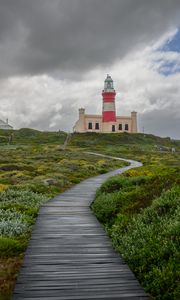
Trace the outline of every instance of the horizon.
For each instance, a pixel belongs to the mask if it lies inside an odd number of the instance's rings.
[[[100,134],[104,135],[115,134],[124,134],[135,135],[140,134],[145,136],[148,135],[165,139],[170,139],[172,141],[180,141],[180,139],[173,138],[169,136],[159,136],[151,133],[143,132],[138,131],[137,133],[133,133],[125,131],[116,133],[109,132],[111,133],[94,132],[84,132],[82,133],[70,131],[60,130],[59,129],[55,130],[42,130],[35,128],[27,127],[23,127],[21,128],[17,128],[9,129],[9,131],[18,131],[20,130],[27,129],[36,131],[40,132],[44,132],[55,133],[62,132],[68,134],[86,134]],[[0,130],[4,130],[6,129],[0,129]],[[8,131],[8,130],[5,131],[9,132]]]

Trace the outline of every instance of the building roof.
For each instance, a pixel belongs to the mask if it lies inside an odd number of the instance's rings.
[[[108,74],[107,73],[107,78],[105,79],[106,83],[107,81],[110,82],[108,81],[113,81],[110,75]]]

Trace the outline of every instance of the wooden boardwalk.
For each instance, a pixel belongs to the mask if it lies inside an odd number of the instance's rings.
[[[131,161],[131,165],[112,172],[88,179],[70,189],[51,200],[41,207],[25,257],[24,262],[19,275],[12,299],[15,300],[40,300],[45,299],[49,300],[102,299],[149,299],[128,267],[115,251],[112,248],[111,243],[104,230],[92,213],[89,207],[94,198],[96,190],[107,178],[118,173],[121,173],[130,168],[140,166],[140,163]]]

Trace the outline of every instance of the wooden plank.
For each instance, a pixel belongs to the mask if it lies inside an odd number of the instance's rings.
[[[131,164],[133,165],[115,171],[88,179],[57,196],[41,207],[25,257],[24,262],[19,275],[12,299],[17,300],[25,299],[29,300],[38,299],[56,300],[97,299],[147,299],[149,298],[137,281],[134,275],[124,261],[112,248],[111,243],[104,230],[95,217],[89,207],[94,198],[96,190],[106,178],[132,167],[137,166],[137,162]]]

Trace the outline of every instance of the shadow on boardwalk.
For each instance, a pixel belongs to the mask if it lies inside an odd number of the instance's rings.
[[[128,169],[141,166],[141,163],[133,161],[127,160],[131,165],[99,176],[97,176],[86,180],[56,197],[41,207],[25,257],[23,265],[14,291],[13,300],[28,299],[28,300],[37,299],[61,300],[72,299],[149,299],[129,268],[119,256],[112,248],[111,243],[104,230],[92,213],[89,207],[94,198],[96,190],[107,178],[118,173],[122,173]]]

